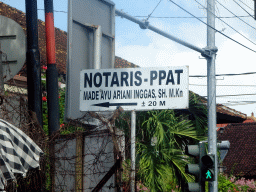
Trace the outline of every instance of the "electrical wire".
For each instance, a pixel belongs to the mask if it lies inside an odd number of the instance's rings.
[[[238,3],[234,0],[233,0],[237,5],[247,13],[254,19],[254,17],[246,10]]]
[[[246,6],[253,11],[255,11],[253,9],[246,4],[240,0],[238,0]]]
[[[219,103],[219,104],[227,106],[233,106],[244,105],[248,105],[255,104],[256,102],[250,102],[246,103],[239,103],[235,104],[227,103]]]
[[[255,43],[245,36],[238,31],[223,20],[217,16],[213,13],[211,11],[212,16],[213,15],[228,26],[236,32],[242,36],[249,41],[255,45],[256,45],[256,43]],[[196,0],[193,1],[195,1],[200,5],[206,9],[206,10],[208,9],[201,4],[201,3]]]
[[[67,11],[61,11],[53,10],[53,12],[56,12],[67,13]],[[44,11],[46,9],[38,9],[36,10]]]
[[[145,20],[148,20],[156,9],[158,7],[162,0],[159,1],[159,2],[150,14],[149,14],[147,19]]]
[[[205,22],[195,16],[191,13],[189,12],[185,9],[179,5],[174,2],[173,0],[168,0],[171,2],[187,13],[189,14],[198,20],[203,23],[217,32],[221,34],[227,38],[240,45],[247,49],[256,53],[256,51],[248,47],[237,41],[233,39],[227,35],[223,33],[215,28],[209,25]]]
[[[171,18],[169,19],[177,19],[175,18],[179,19],[183,19],[186,18],[191,19],[195,19],[195,17],[165,17],[155,16],[151,16],[151,18],[167,19]],[[242,17],[240,18],[246,17],[250,17],[250,15],[246,16],[227,16],[226,17],[224,16],[218,18],[233,18]],[[144,18],[148,16],[133,16],[136,17],[143,17]],[[206,17],[196,17],[199,18],[208,18]]]
[[[225,103],[222,105],[229,106],[234,106],[247,105],[256,104],[254,103],[248,103],[234,104],[225,104]]]
[[[215,105],[219,105],[232,106],[243,105],[247,105],[256,104],[256,101],[241,101],[241,103],[238,102],[233,104],[231,103],[218,103]],[[207,101],[206,103],[199,103],[202,105],[207,105]]]
[[[246,73],[231,74],[217,74],[214,76],[232,76],[245,75],[249,75],[256,74],[256,72],[248,72]],[[191,75],[188,77],[198,77],[196,78],[201,77],[207,77],[207,75]]]
[[[239,103],[235,104],[225,103],[217,103],[217,105],[231,106],[236,106],[245,105],[249,105],[256,104],[256,102],[251,102],[253,103]],[[198,103],[201,105],[207,105],[207,103]]]
[[[193,17],[154,17],[155,18],[195,18],[197,19],[209,27],[213,29],[217,32],[221,34],[227,38],[249,50],[250,50],[256,53],[256,51],[250,48],[235,40],[218,30],[214,28],[213,27],[208,25],[208,24],[198,18],[207,18],[205,17],[197,17],[192,14],[174,2],[175,1],[169,0],[170,1],[174,4],[180,8],[184,11],[191,15]],[[234,17],[218,17],[215,15],[216,17],[222,21],[220,18],[236,18]],[[66,12],[68,11],[60,11],[54,10],[54,12],[68,13]],[[251,42],[256,45],[256,44],[241,34],[237,31],[237,32]],[[161,0],[160,1],[153,11],[149,16],[151,17],[152,16],[151,15],[159,4],[160,4]],[[238,17],[249,17],[247,16],[235,16]],[[250,17],[251,15],[249,13],[245,10],[249,15]],[[145,17],[143,16],[135,16],[138,17]],[[43,10],[44,12],[44,9],[37,9],[39,10]],[[241,8],[242,8],[242,7],[238,4]],[[200,4],[199,1],[198,3]],[[153,19],[153,15],[152,17]]]
[[[256,101],[226,101],[229,103],[235,103],[246,102],[250,103],[251,102],[256,102]]]
[[[240,18],[238,17],[232,12],[222,4],[217,0],[216,0],[217,2],[218,3],[224,8],[236,17],[243,22],[252,28],[256,30],[256,28],[252,26],[251,25]]]
[[[230,95],[218,95],[215,97],[230,97],[243,96],[256,95],[256,93],[252,94],[244,94]],[[201,96],[204,97],[209,97],[207,96]]]
[[[256,85],[215,85],[218,86],[233,86],[231,87],[235,86],[248,87],[255,87]],[[196,84],[189,84],[189,86],[206,86],[208,85]]]

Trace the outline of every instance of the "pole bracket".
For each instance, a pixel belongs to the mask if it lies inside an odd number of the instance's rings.
[[[212,58],[212,55],[216,54],[218,50],[219,49],[215,46],[211,48],[208,47],[204,48],[203,47],[204,53],[201,53],[202,56],[206,58]]]
[[[142,20],[143,23],[139,24],[140,28],[143,29],[148,29],[149,25],[149,21],[147,20]]]

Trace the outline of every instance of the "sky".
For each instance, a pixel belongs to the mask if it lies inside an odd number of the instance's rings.
[[[217,32],[216,33],[215,44],[218,49],[216,61],[216,74],[238,74],[252,72],[256,72],[255,58],[256,56],[256,22],[253,18],[253,0],[216,0],[216,20],[215,28],[225,34],[228,38]],[[178,66],[189,65],[189,76],[207,74],[207,61],[197,52],[157,34],[149,30],[143,30],[136,24],[123,18],[116,16],[115,19],[115,55],[120,57],[141,67],[170,66]],[[139,19],[148,19],[150,24],[168,33],[200,48],[205,48],[207,44],[207,26],[181,9],[169,0],[112,0],[115,4],[116,9],[120,10]],[[217,102],[227,106],[250,116],[252,112],[256,113],[256,73],[249,75],[225,76],[216,76],[216,87]],[[206,0],[173,0],[173,1],[192,14],[206,22]],[[68,0],[53,0],[54,4],[54,20],[55,26],[67,32],[67,22]],[[189,77],[189,89],[202,96],[207,96],[207,80],[204,76],[199,78]],[[3,0],[3,2],[24,12],[25,12],[25,0]],[[44,0],[38,0],[38,18],[44,21]],[[242,94],[252,94],[248,95],[236,96]],[[246,49],[245,46],[253,50]],[[235,96],[226,96],[228,95],[237,95]]]

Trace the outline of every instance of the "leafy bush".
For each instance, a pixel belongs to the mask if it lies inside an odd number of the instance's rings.
[[[250,179],[246,180],[245,178],[243,178],[235,180],[235,183],[239,190],[239,191],[246,192],[252,192],[256,191],[256,185],[254,180],[253,179],[249,180]]]
[[[48,135],[48,113],[47,100],[46,83],[46,77],[45,70],[48,68],[44,67],[43,66],[42,71],[43,71],[41,83],[42,85],[42,104],[43,122],[43,128],[44,132]],[[60,127],[64,126],[64,120],[65,102],[65,88],[61,89],[60,87],[59,90],[59,119]]]
[[[219,174],[218,181],[218,191],[221,192],[255,192],[256,190],[256,184],[254,180],[247,180],[244,178],[237,178],[233,176],[229,177],[222,174]],[[206,181],[206,192],[208,192],[208,184]]]
[[[218,181],[218,191],[220,192],[235,191],[238,189],[236,185],[226,176],[222,174],[219,174]]]

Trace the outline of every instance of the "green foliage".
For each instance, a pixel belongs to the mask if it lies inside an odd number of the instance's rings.
[[[226,192],[230,190],[232,191],[233,189],[233,191],[238,189],[236,185],[232,182],[225,176],[221,174],[219,174],[218,179],[218,191],[221,192]],[[207,190],[208,192],[208,187]]]
[[[202,104],[197,95],[190,93],[189,107],[189,111],[179,110],[163,110],[159,111],[137,112],[136,115],[136,135],[137,163],[138,169],[137,178],[149,189],[153,192],[156,191],[181,191],[180,186],[184,186],[185,182],[193,182],[194,177],[185,173],[185,165],[192,159],[184,155],[184,146],[188,144],[195,143],[201,140],[205,140],[204,134],[205,135],[207,128],[207,111],[206,106]],[[116,120],[116,126],[124,130],[126,137],[130,137],[130,112],[126,112],[121,114],[120,118]]]
[[[188,161],[188,158],[184,155],[183,150],[184,147],[189,141],[194,140],[198,141],[203,138],[196,135],[197,133],[191,121],[183,118],[182,116],[176,117],[173,110],[162,110],[160,111],[151,111],[138,113],[138,121],[142,122],[140,128],[137,133],[137,150],[139,169],[138,176],[140,180],[142,180],[146,187],[150,188],[152,192],[157,191],[168,191],[177,187],[175,186],[183,186],[185,182],[191,181],[192,177],[186,174],[184,168]]]
[[[130,159],[127,159],[123,161],[122,166],[123,170],[122,177],[123,182],[128,183],[130,179],[130,170],[129,172],[131,165],[131,163]]]
[[[222,174],[219,174],[218,179],[218,191],[221,192],[254,192],[256,189],[256,184],[254,180],[247,180],[244,178],[237,177],[231,176],[229,177]],[[208,192],[208,182],[206,182],[206,192]]]
[[[46,79],[45,81],[46,76],[44,73],[42,76],[42,81],[41,81],[43,93],[42,99],[42,103],[43,121],[43,128],[44,132],[48,135],[48,112],[47,101],[46,84]],[[64,126],[64,122],[65,104],[65,88],[59,88],[59,121],[60,127],[62,127]],[[80,127],[68,126],[67,128],[61,131],[61,134],[67,134],[72,133],[78,130],[84,130]]]
[[[63,126],[64,121],[65,105],[65,88],[63,88],[61,89],[60,87],[59,92],[59,111],[60,125]]]
[[[191,113],[189,116],[190,120],[192,120],[193,125],[196,129],[197,133],[197,135],[201,136],[205,136],[207,133],[207,107],[202,102],[196,94],[192,92],[189,92],[189,112]]]
[[[64,135],[74,133],[78,131],[84,131],[84,128],[80,127],[73,126],[69,125],[70,126],[64,127],[66,128],[61,131],[61,135]]]

